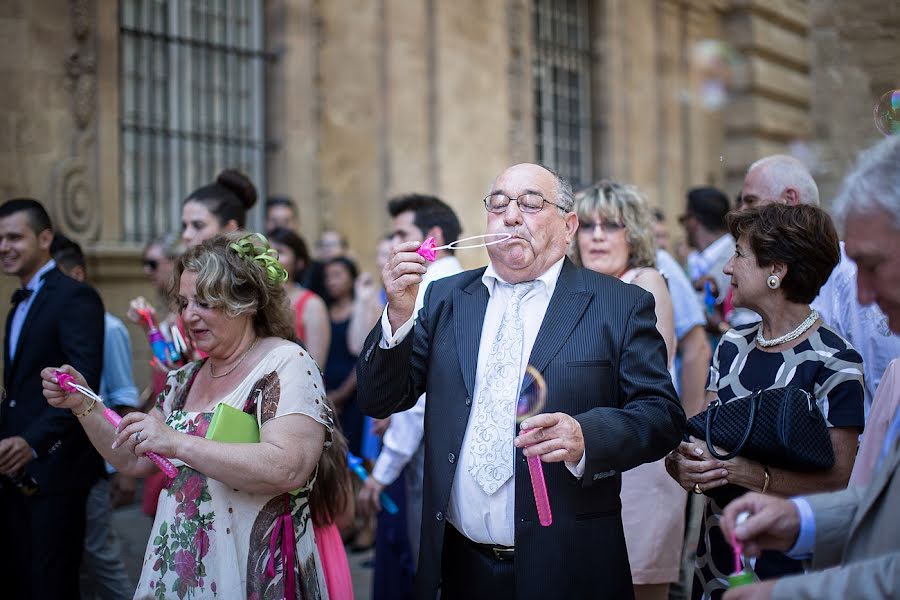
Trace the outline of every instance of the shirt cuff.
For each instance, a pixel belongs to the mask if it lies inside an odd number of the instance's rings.
[[[583,477],[585,469],[586,463],[586,452],[583,452],[581,459],[578,463],[571,463],[566,460],[565,465],[572,475],[579,479]]]
[[[392,348],[404,340],[415,324],[415,317],[411,318],[397,329],[398,330],[391,335],[391,326],[388,317],[387,308],[386,306],[381,316],[382,334],[382,338],[380,342],[380,347],[384,349]]]
[[[391,485],[399,476],[409,459],[385,447],[383,447],[376,461],[371,473],[372,477],[381,484],[385,486]]]
[[[789,557],[798,560],[803,560],[811,558],[813,553],[815,541],[815,519],[814,514],[810,505],[806,499],[802,497],[796,497],[790,499],[800,515],[800,528],[798,537],[793,547],[789,549],[786,553]]]

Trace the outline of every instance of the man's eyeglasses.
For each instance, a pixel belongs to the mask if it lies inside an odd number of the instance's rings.
[[[143,259],[143,267],[151,271],[156,271],[159,265],[159,261],[152,259]]]
[[[539,212],[543,209],[545,203],[550,204],[566,212],[570,212],[569,209],[548,200],[539,194],[533,193],[523,194],[515,198],[511,198],[503,194],[496,194],[487,195],[483,200],[486,210],[489,212],[498,214],[505,212],[510,202],[515,202],[521,212],[531,214]]]
[[[579,219],[579,231],[587,233],[593,233],[596,227],[600,227],[604,234],[608,235],[617,233],[625,228],[624,224],[619,222],[602,220],[594,222],[594,221],[583,220]]]

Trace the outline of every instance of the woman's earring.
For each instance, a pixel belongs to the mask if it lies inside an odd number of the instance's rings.
[[[779,288],[781,284],[781,280],[778,276],[773,274],[767,278],[767,285],[770,289],[774,290]]]

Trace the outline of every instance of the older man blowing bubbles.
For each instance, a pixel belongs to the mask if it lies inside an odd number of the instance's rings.
[[[383,273],[389,302],[381,323],[369,334],[358,364],[361,407],[375,417],[409,408],[422,391],[428,390],[422,541],[417,578],[417,597],[432,599],[440,588],[442,598],[594,598],[599,592],[617,598],[633,597],[620,514],[620,472],[659,458],[678,443],[684,418],[667,373],[664,342],[656,331],[652,297],[640,289],[575,266],[564,256],[578,226],[569,185],[545,167],[521,163],[499,174],[485,200],[488,233],[511,233],[510,240],[488,247],[489,266],[433,282],[426,293],[425,304],[413,322],[415,298],[425,267],[414,242],[397,245]],[[526,425],[534,431],[515,437],[515,401],[528,364],[539,370],[549,385],[547,413],[528,418]],[[514,448],[525,448],[524,455],[542,457],[554,516],[553,526],[539,527],[525,460]]]

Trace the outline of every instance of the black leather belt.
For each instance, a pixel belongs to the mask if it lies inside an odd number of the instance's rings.
[[[451,535],[455,535],[467,545],[484,555],[499,561],[510,561],[514,560],[514,547],[500,546],[475,542],[465,536],[449,523],[447,528],[448,532],[452,531]]]

